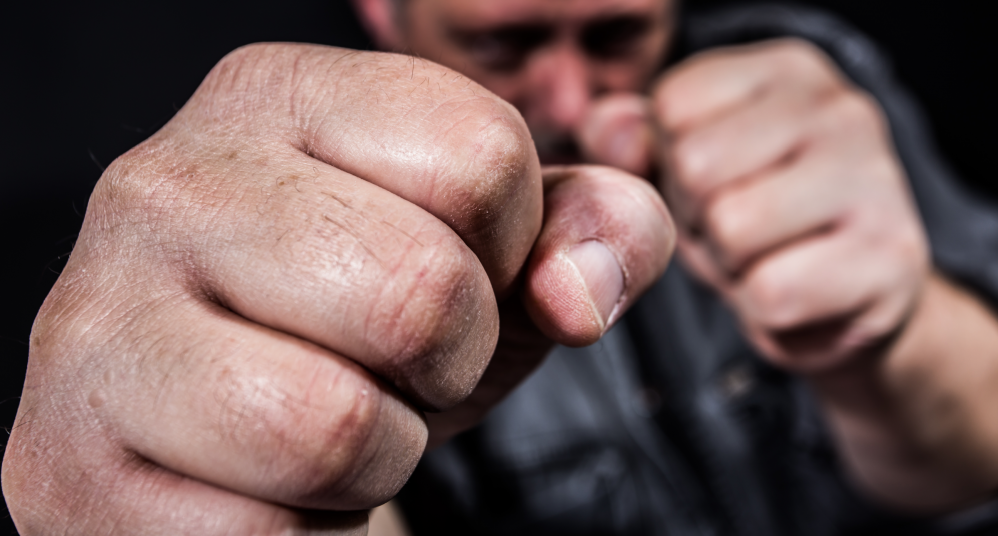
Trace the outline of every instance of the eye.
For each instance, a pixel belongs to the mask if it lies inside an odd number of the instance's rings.
[[[634,16],[619,16],[594,23],[587,27],[582,33],[582,44],[587,53],[596,58],[605,59],[611,59],[625,57],[636,51],[641,43],[648,35],[651,30],[651,23],[647,18]]]
[[[487,69],[498,71],[514,71],[520,67],[528,55],[551,37],[551,30],[543,27],[523,26],[517,26],[481,32],[471,32],[458,34],[456,40],[465,47],[475,63]]]

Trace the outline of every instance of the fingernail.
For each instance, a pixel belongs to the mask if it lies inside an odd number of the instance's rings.
[[[570,249],[566,255],[569,260],[574,264],[584,281],[591,305],[599,323],[601,331],[605,330],[607,324],[623,292],[624,286],[624,280],[623,273],[616,258],[604,244],[595,240],[590,240],[581,243]]]

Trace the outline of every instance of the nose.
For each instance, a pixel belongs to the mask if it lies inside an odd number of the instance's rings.
[[[580,124],[592,100],[592,88],[590,68],[584,53],[573,46],[568,44],[554,47],[536,61],[532,67],[535,92],[530,113],[526,114],[528,122],[540,125],[548,129],[560,132],[572,132]]]

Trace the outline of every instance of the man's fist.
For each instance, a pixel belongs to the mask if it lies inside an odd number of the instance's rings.
[[[454,410],[435,414],[433,436],[440,441],[473,423],[534,367],[554,341],[580,345],[594,341],[665,268],[674,241],[670,218],[656,192],[639,179],[607,168],[553,169],[545,183],[528,130],[514,108],[456,72],[412,57],[295,45],[263,45],[239,49],[220,62],[177,116],[157,134],[113,163],[97,185],[73,256],[35,321],[23,398],[3,463],[3,489],[21,534],[287,534],[365,531],[366,514],[321,514],[319,510],[364,510],[388,500],[404,484],[424,450],[429,432],[424,411]]]
[[[850,84],[819,49],[795,39],[704,52],[675,67],[658,81],[648,99],[635,95],[611,95],[595,105],[579,135],[592,159],[641,173],[657,168],[662,178],[660,185],[679,223],[681,256],[694,273],[717,290],[736,310],[751,341],[776,364],[804,374],[827,370],[886,340],[899,329],[916,303],[930,270],[927,242],[881,112],[872,99]]]

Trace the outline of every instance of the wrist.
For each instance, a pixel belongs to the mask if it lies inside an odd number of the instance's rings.
[[[859,487],[886,504],[918,513],[937,513],[967,506],[985,498],[998,484],[998,427],[992,422],[990,409],[998,400],[986,378],[997,376],[993,349],[998,347],[998,325],[982,303],[936,274],[930,275],[908,318],[878,351],[860,356],[836,368],[807,378],[819,398],[846,466]]]

